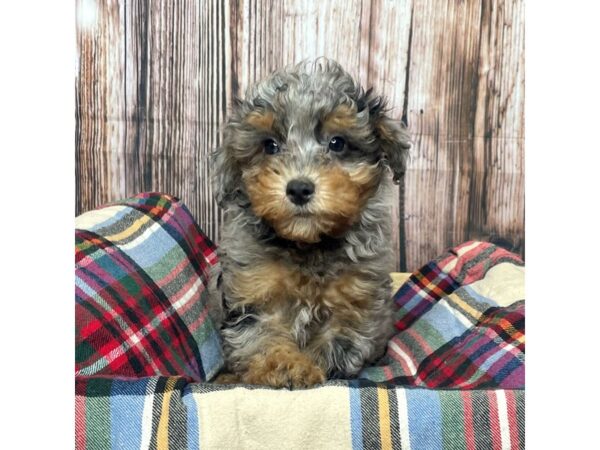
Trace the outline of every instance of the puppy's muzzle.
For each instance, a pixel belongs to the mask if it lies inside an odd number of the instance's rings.
[[[313,196],[315,188],[314,184],[310,180],[302,179],[295,179],[288,182],[286,189],[286,194],[289,200],[293,203],[299,206],[303,205],[309,202]]]

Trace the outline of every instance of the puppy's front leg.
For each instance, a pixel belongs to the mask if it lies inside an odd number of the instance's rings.
[[[280,261],[260,262],[250,267],[238,267],[232,264],[228,272],[224,273],[224,287],[230,313],[235,317],[222,331],[228,368],[234,375],[223,377],[223,382],[237,382],[278,387],[305,387],[320,383],[325,381],[325,373],[310,356],[302,352],[292,335],[293,322],[295,315],[289,309],[290,298],[315,296],[314,287],[304,279],[300,273],[290,269]]]
[[[306,387],[325,382],[325,373],[309,356],[301,352],[295,343],[283,340],[270,343],[261,351],[251,355],[244,361],[238,361],[245,367],[243,370],[231,373],[221,373],[214,382],[221,384],[235,384],[242,383],[258,385],[265,385],[275,387]]]
[[[387,343],[393,332],[392,315],[392,302],[390,298],[389,280],[385,277],[377,278],[356,271],[342,274],[327,286],[323,294],[323,303],[330,308],[331,316],[326,325],[314,335],[306,350],[327,372],[349,377],[356,375],[363,367],[383,355]]]
[[[277,387],[305,387],[324,382],[325,378],[325,373],[308,354],[302,351],[292,337],[289,324],[282,320],[281,314],[270,314],[259,311],[255,311],[246,321],[239,321],[237,325],[227,328],[222,331],[225,344],[225,349],[227,357],[227,368],[230,373],[222,376],[217,382],[226,383],[241,383],[272,386]]]
[[[306,387],[325,382],[325,373],[309,356],[301,352],[295,343],[284,340],[276,340],[261,352],[250,357],[247,370],[241,374],[242,382],[250,384],[267,385],[275,387]]]

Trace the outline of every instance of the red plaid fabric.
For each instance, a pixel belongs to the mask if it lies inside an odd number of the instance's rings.
[[[149,193],[111,204],[77,219],[75,263],[76,268],[76,375],[81,376],[116,375],[130,377],[179,375],[200,381],[217,372],[222,364],[219,336],[207,314],[206,300],[207,268],[216,261],[215,247],[196,225],[187,209],[175,198],[165,195]],[[108,212],[106,220],[102,212]]]
[[[479,242],[468,242],[450,250],[414,273],[395,295],[397,333],[389,342],[386,357],[375,367],[367,368],[360,373],[361,378],[401,385],[422,386],[433,388],[463,388],[467,389],[497,387],[518,389],[524,387],[525,320],[523,284],[523,263],[518,256],[489,243]]]

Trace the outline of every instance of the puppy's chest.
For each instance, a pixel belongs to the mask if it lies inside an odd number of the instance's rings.
[[[325,320],[332,316],[342,319],[355,317],[370,307],[376,286],[357,270],[350,269],[325,276],[307,271],[281,261],[258,262],[255,266],[229,270],[226,274],[225,293],[231,308],[250,307],[257,312],[284,317],[289,321],[299,323],[305,321],[307,325],[312,322]]]

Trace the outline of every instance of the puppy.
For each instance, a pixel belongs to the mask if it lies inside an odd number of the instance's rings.
[[[221,327],[226,363],[225,371],[216,382],[257,384],[278,387],[305,387],[324,382],[326,378],[348,378],[356,375],[362,367],[381,357],[393,330],[390,270],[394,269],[391,237],[390,168],[396,182],[404,173],[409,141],[405,128],[386,114],[385,101],[370,90],[365,92],[338,63],[323,58],[275,72],[247,91],[246,98],[237,102],[225,127],[222,147],[212,156],[213,188],[224,215],[219,255],[210,284],[210,309],[213,320]]]

